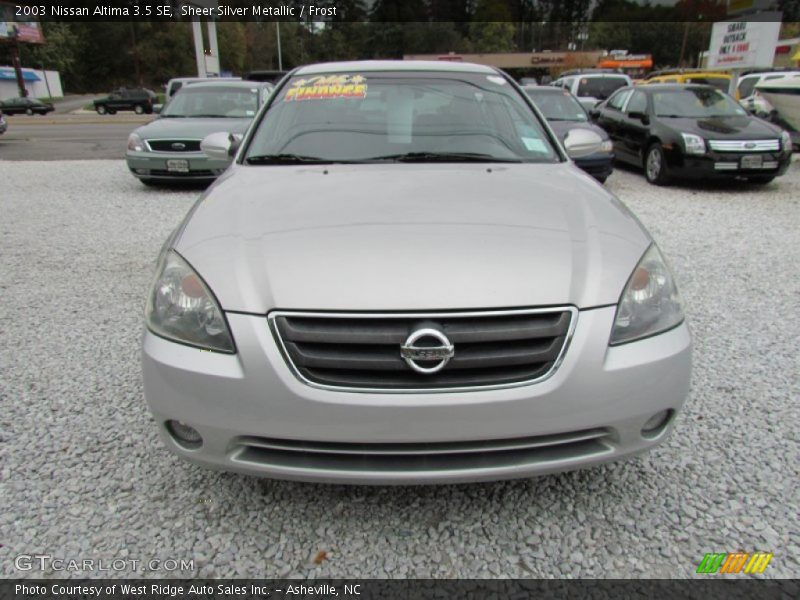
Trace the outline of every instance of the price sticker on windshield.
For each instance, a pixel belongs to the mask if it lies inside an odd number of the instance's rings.
[[[366,78],[361,75],[332,75],[328,76],[317,76],[306,79],[302,78],[293,81],[284,98],[284,102],[297,101],[333,99],[337,98],[356,99],[366,98],[367,92],[367,85]]]

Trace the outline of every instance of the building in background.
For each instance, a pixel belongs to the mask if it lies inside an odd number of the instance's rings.
[[[24,83],[30,98],[58,98],[63,97],[63,92],[60,74],[58,71],[42,70],[23,68],[22,73]],[[0,66],[0,100],[19,97],[16,75],[12,66]]]

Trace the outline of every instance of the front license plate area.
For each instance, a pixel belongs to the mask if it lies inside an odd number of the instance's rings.
[[[761,169],[763,166],[763,157],[759,155],[746,155],[741,158],[740,165],[741,169]]]
[[[171,159],[166,161],[166,167],[168,171],[174,172],[189,173],[189,164],[188,160],[178,159]]]

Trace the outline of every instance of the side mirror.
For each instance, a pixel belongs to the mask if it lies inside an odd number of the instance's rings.
[[[637,119],[641,121],[641,122],[645,124],[649,123],[649,118],[646,113],[639,111],[632,111],[628,113],[629,118],[633,119]]]
[[[564,140],[564,146],[569,157],[574,159],[590,155],[601,150],[603,139],[596,133],[587,129],[572,129],[567,134]]]
[[[234,134],[226,132],[216,132],[205,137],[200,143],[201,151],[211,158],[217,160],[226,161],[230,160],[236,153],[243,137],[242,134]]]

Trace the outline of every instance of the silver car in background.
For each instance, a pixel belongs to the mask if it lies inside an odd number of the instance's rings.
[[[200,181],[209,183],[225,170],[232,160],[232,156],[213,158],[206,155],[199,147],[202,139],[212,133],[223,131],[234,137],[242,136],[274,87],[270,84],[229,80],[217,80],[197,83],[182,87],[164,107],[157,119],[132,131],[127,142],[126,162],[131,173],[146,185],[170,182]]]
[[[691,341],[674,279],[656,244],[636,218],[613,196],[568,158],[595,153],[603,141],[591,130],[570,131],[562,145],[519,86],[499,70],[480,65],[406,61],[327,63],[298,68],[281,83],[241,144],[218,132],[202,142],[209,155],[225,157],[238,145],[235,163],[199,200],[163,247],[147,303],[142,353],[145,396],[168,449],[203,466],[277,478],[344,483],[440,483],[517,478],[593,465],[644,451],[668,437],[690,387]]]

